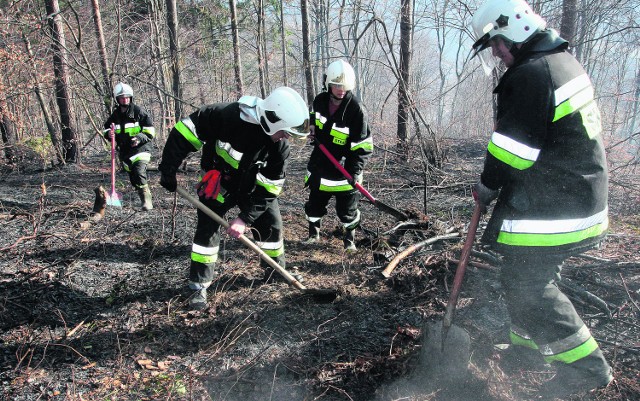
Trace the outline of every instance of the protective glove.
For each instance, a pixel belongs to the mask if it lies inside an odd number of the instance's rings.
[[[481,181],[478,181],[473,187],[472,191],[473,197],[480,205],[483,209],[483,212],[485,212],[487,207],[491,202],[497,198],[499,194],[499,190],[493,190],[484,185]]]
[[[177,181],[175,173],[173,174],[168,174],[163,172],[161,175],[160,181],[160,185],[166,189],[170,192],[175,192],[177,187]]]
[[[147,142],[147,138],[146,135],[142,134],[139,134],[137,135],[131,139],[131,146],[133,147],[137,147]]]
[[[214,169],[209,171],[203,176],[201,181],[196,187],[198,195],[207,199],[216,199],[220,191],[221,187],[221,175],[220,171]]]
[[[352,176],[355,183],[357,183],[361,185],[363,181],[363,173],[361,172],[359,173],[357,173]]]

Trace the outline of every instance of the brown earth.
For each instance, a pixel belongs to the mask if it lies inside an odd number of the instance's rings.
[[[155,210],[143,213],[124,173],[118,173],[118,191],[123,193],[123,208],[108,207],[103,220],[87,225],[97,185],[109,186],[108,156],[96,150],[82,165],[37,170],[31,156],[13,166],[2,165],[0,184],[0,399],[5,400],[281,400],[535,400],[543,382],[554,376],[552,368],[528,369],[507,362],[493,344],[506,342],[508,322],[496,273],[485,258],[474,257],[463,286],[454,327],[466,328],[471,340],[468,372],[444,371],[469,357],[461,346],[442,356],[428,347],[422,333],[425,322],[441,322],[472,206],[469,190],[483,159],[482,144],[452,144],[444,169],[431,171],[426,195],[418,160],[400,163],[393,154],[378,151],[370,163],[364,184],[376,197],[410,215],[413,225],[395,227],[398,222],[363,200],[363,230],[358,231],[358,252],[344,254],[334,210],[325,218],[321,243],[305,245],[306,229],[303,208],[307,195],[301,183],[309,148],[295,143],[286,191],[281,198],[288,266],[304,275],[307,288],[337,289],[339,296],[333,303],[321,303],[283,283],[261,285],[257,256],[229,237],[221,245],[221,275],[212,288],[211,306],[203,312],[187,311],[185,282],[195,219],[194,207],[158,186],[158,171],[150,171]],[[579,290],[569,293],[615,370],[616,381],[606,389],[574,396],[574,400],[638,400],[640,274],[637,176],[619,176],[611,191],[612,232],[602,249],[568,260],[564,275]],[[425,246],[401,260],[388,280],[380,274],[396,254],[408,246],[448,232],[461,235]],[[196,162],[193,158],[189,169],[178,176],[185,187],[193,185]]]

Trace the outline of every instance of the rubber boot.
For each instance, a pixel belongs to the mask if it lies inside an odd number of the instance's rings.
[[[189,288],[194,291],[188,300],[189,304],[189,308],[192,310],[204,310],[207,306],[207,288],[209,287],[210,283],[203,284],[199,283],[189,283]]]
[[[308,238],[305,242],[310,244],[311,243],[315,243],[319,241],[320,239],[320,232],[321,220],[319,220],[315,222],[309,222],[308,227]]]
[[[554,399],[566,399],[568,396],[580,393],[585,393],[594,389],[605,387],[613,380],[612,370],[604,358],[602,351],[598,348],[586,357],[569,364],[556,362],[557,372],[554,378],[547,382],[541,392],[542,398],[547,400]]]
[[[141,206],[143,211],[153,210],[152,197],[152,195],[150,190],[148,186],[142,188],[138,188],[138,192],[141,202]]]
[[[201,310],[207,308],[207,291],[206,287],[201,289],[197,290],[193,293],[189,299],[189,306],[191,310]]]
[[[357,250],[355,243],[355,229],[350,229],[352,230],[346,229],[344,235],[343,239],[344,249],[348,252],[352,252]]]

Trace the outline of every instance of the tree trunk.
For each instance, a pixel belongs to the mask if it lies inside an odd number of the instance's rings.
[[[560,36],[569,41],[571,47],[575,46],[576,31],[577,25],[577,0],[563,0],[563,6],[561,23],[560,30]]]
[[[80,156],[78,150],[78,143],[76,130],[73,122],[75,119],[69,94],[69,76],[65,43],[64,30],[60,15],[58,0],[45,0],[45,4],[48,24],[52,35],[52,43],[53,63],[55,79],[55,89],[57,105],[59,109],[62,137],[62,150],[65,162],[70,163],[75,163],[79,162]]]
[[[286,44],[286,40],[284,24],[284,11],[283,13],[284,5],[284,1],[280,0],[280,23],[281,21],[280,28],[281,39],[282,55],[283,79],[284,86],[288,86],[287,60],[286,53],[287,49]]]
[[[264,35],[263,24],[264,26],[264,7],[263,0],[257,0],[257,8],[258,6],[257,15],[258,19],[257,28],[257,39],[256,37],[257,44],[256,44],[258,64],[259,83],[261,95],[262,99],[266,98],[265,69],[265,56],[263,51],[265,47],[263,43],[266,39]]]
[[[398,88],[398,109],[397,130],[398,144],[401,150],[406,151],[410,100],[409,102],[408,89],[412,51],[413,10],[413,0],[402,0],[401,7],[400,38],[400,57],[399,66],[400,78]]]
[[[0,132],[1,132],[3,148],[5,157],[10,164],[14,162],[15,152],[14,154],[13,148],[15,140],[15,133],[14,126],[13,122],[7,114],[6,105],[4,99],[0,103]]]
[[[303,62],[303,69],[305,73],[307,90],[307,104],[312,104],[315,97],[315,90],[313,80],[313,75],[310,54],[310,40],[309,25],[308,0],[301,0],[302,28]]]
[[[160,109],[159,130],[156,131],[159,136],[160,142],[166,139],[166,133],[169,127],[175,125],[176,119],[182,116],[172,116],[172,112],[170,109],[170,97],[167,95],[169,86],[168,82],[170,73],[165,58],[162,54],[162,49],[166,49],[166,37],[164,34],[164,25],[162,22],[166,20],[162,8],[163,0],[150,0],[150,23],[152,35],[152,58],[157,66],[156,83],[157,87],[156,91]]]
[[[172,81],[174,100],[174,107],[175,119],[179,118],[183,115],[182,108],[182,89],[180,76],[179,53],[178,26],[177,7],[176,0],[166,0],[167,12],[167,20],[169,32],[169,41],[172,77]]]
[[[107,57],[106,48],[100,12],[99,0],[91,0],[93,9],[93,18],[98,45],[103,83],[103,90],[102,95],[107,115],[111,112],[113,106],[112,103],[111,89],[112,85],[110,81],[109,71]]]
[[[42,91],[40,85],[38,72],[32,67],[31,73],[34,84],[34,91],[42,112],[45,123],[47,127],[47,131],[51,139],[54,151],[60,164],[64,164],[64,158],[58,132],[53,121],[50,111],[42,94]],[[23,33],[22,38],[25,45],[25,49],[32,66],[36,65],[33,61],[33,52],[31,48],[31,44],[27,36]]]
[[[240,53],[239,46],[239,38],[237,22],[237,15],[236,4],[235,0],[229,0],[231,24],[232,40],[233,44],[234,64],[235,79],[236,85],[236,90],[237,94],[236,98],[242,96],[243,92],[243,85],[242,70]]]

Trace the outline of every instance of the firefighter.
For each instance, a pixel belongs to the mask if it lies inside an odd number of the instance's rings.
[[[176,170],[189,153],[202,149],[201,165],[202,176],[197,188],[200,201],[222,217],[234,206],[238,206],[239,214],[231,222],[226,232],[237,239],[250,225],[259,247],[279,264],[285,268],[285,255],[282,228],[282,220],[277,198],[283,188],[288,157],[290,152],[288,139],[292,136],[306,137],[309,132],[309,117],[307,105],[296,91],[287,87],[276,88],[265,100],[252,96],[244,96],[232,103],[220,103],[204,106],[180,121],[172,128],[164,148],[160,165],[161,179],[160,184],[171,192],[176,190]],[[207,289],[217,276],[216,265],[219,249],[220,238],[219,225],[198,209],[197,225],[192,247],[189,280],[189,288],[194,291],[189,300],[190,308],[196,310],[207,308]],[[267,282],[280,277],[267,263],[261,260],[261,265],[265,270],[263,281]],[[292,274],[301,282],[302,277]]]
[[[477,40],[473,46],[488,76],[501,61],[506,69],[494,91],[497,96],[497,119],[488,147],[483,170],[473,189],[474,198],[484,208],[497,199],[482,240],[501,254],[504,261],[501,277],[511,324],[510,338],[514,349],[536,349],[545,361],[557,367],[556,375],[542,388],[543,396],[563,398],[567,395],[608,385],[613,380],[612,371],[596,341],[568,298],[558,288],[561,266],[566,258],[597,246],[605,236],[608,226],[608,176],[599,111],[590,79],[575,57],[567,51],[568,43],[553,30],[522,0],[488,0],[473,15],[472,26]]]
[[[113,95],[117,103],[114,110],[104,124],[104,137],[111,141],[110,132],[111,123],[115,124],[115,134],[116,144],[124,170],[128,173],[131,184],[137,191],[141,201],[142,210],[146,211],[153,209],[152,198],[148,183],[147,169],[151,156],[151,142],[155,135],[155,130],[150,116],[145,109],[133,103],[133,91],[131,86],[121,82],[114,87]]]
[[[305,204],[305,211],[309,233],[307,243],[317,242],[320,238],[321,220],[327,213],[327,206],[332,196],[335,197],[336,213],[344,228],[343,243],[345,251],[355,251],[355,229],[360,225],[361,215],[358,206],[359,194],[317,145],[322,143],[327,149],[343,166],[356,182],[362,183],[363,173],[366,162],[374,149],[365,111],[359,100],[353,92],[356,82],[354,70],[350,64],[342,60],[336,60],[329,65],[324,76],[323,91],[314,98],[311,116],[311,142],[314,146],[308,162],[305,183],[310,189],[309,199]]]

